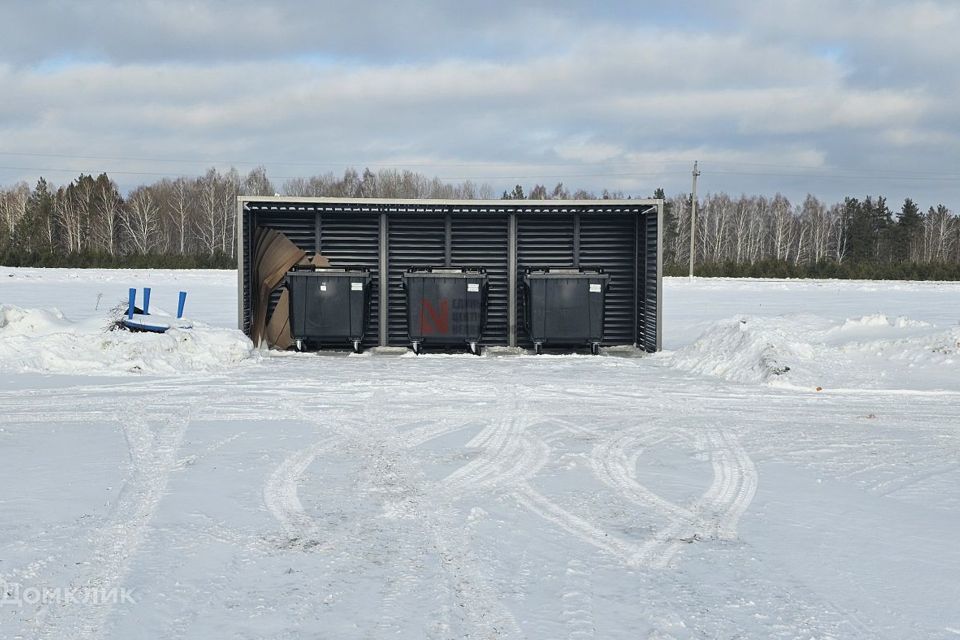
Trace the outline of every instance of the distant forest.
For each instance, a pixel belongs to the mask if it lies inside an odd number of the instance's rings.
[[[236,196],[247,195],[485,199],[497,197],[489,185],[470,182],[451,184],[410,171],[349,169],[341,176],[330,173],[272,184],[262,167],[243,175],[234,169],[223,172],[211,168],[201,177],[166,179],[134,188],[125,198],[107,174],[83,175],[60,187],[41,178],[33,187],[23,182],[0,190],[0,264],[9,266],[235,268]],[[894,211],[883,196],[849,197],[842,202],[826,203],[809,194],[802,202],[793,203],[783,196],[732,196],[717,192],[698,201],[695,258],[698,276],[805,277],[960,280],[960,218],[941,203],[924,209],[908,198]],[[686,275],[690,249],[690,194],[667,197],[660,188],[648,196],[665,198],[664,262],[667,275]],[[521,185],[499,196],[505,199],[582,199],[630,197],[618,192],[569,191],[561,182],[551,189],[537,183],[526,193]]]

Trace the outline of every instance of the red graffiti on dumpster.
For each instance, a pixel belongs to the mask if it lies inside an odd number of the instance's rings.
[[[442,335],[449,334],[450,330],[450,313],[448,299],[440,299],[439,310],[434,307],[430,300],[423,298],[420,311],[420,324],[423,335]]]

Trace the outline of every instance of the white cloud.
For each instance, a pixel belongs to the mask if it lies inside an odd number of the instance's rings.
[[[360,27],[349,22],[361,9],[325,13],[300,3],[239,8],[225,17],[221,3],[147,4],[136,27],[128,5],[109,5],[115,14],[110,35],[70,33],[62,50],[80,56],[102,35],[99,61],[66,60],[36,68],[9,48],[26,37],[7,24],[6,64],[0,63],[0,151],[85,156],[155,158],[164,162],[112,163],[98,160],[0,157],[1,165],[191,173],[212,159],[268,163],[274,176],[342,169],[337,163],[398,165],[452,177],[493,177],[498,189],[513,176],[526,182],[563,180],[570,186],[630,188],[646,195],[657,185],[686,189],[690,162],[777,164],[785,176],[797,167],[815,166],[865,174],[880,157],[886,170],[914,171],[956,155],[957,118],[955,59],[922,75],[869,83],[861,57],[870,57],[876,68],[895,68],[906,56],[881,48],[867,36],[874,28],[891,43],[905,40],[890,27],[896,19],[932,37],[954,22],[957,11],[928,1],[911,13],[909,3],[855,1],[845,14],[832,3],[780,1],[775,8],[730,0],[731,26],[711,31],[704,25],[680,27],[617,17],[609,7],[588,11],[575,2],[544,9],[501,4],[487,10],[470,7],[455,17],[448,5],[376,11]],[[780,189],[776,179],[742,173],[715,185],[732,191]],[[390,54],[422,32],[438,33],[434,49],[414,42],[415,55],[396,57]],[[783,181],[792,190],[843,189],[851,185],[811,180],[806,185]],[[0,183],[37,172],[0,170]],[[927,52],[957,46],[953,42],[914,46]],[[410,21],[420,21],[416,32],[397,35]],[[785,34],[782,24],[796,20],[796,30]],[[878,25],[854,24],[875,15]],[[316,24],[327,17],[321,39]],[[64,20],[78,16],[67,8]]]

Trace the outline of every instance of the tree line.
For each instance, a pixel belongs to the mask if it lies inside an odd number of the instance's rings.
[[[883,196],[847,197],[840,203],[826,203],[811,195],[794,204],[780,194],[771,197],[742,195],[735,198],[720,192],[698,201],[694,253],[696,272],[702,275],[887,278],[904,279],[960,279],[960,218],[942,204],[931,206],[924,213],[914,199],[906,198],[897,211],[892,210]],[[688,194],[665,199],[664,259],[669,273],[679,275],[686,274],[690,256],[691,199]]]
[[[42,178],[32,187],[23,182],[0,190],[0,264],[38,266],[234,267],[235,263],[236,196],[251,195],[464,199],[489,199],[497,196],[489,185],[468,181],[449,183],[408,170],[355,170],[291,179],[276,187],[261,166],[244,175],[232,168],[224,171],[212,168],[199,177],[167,178],[132,189],[125,197],[108,174],[82,175],[66,185],[56,186]],[[698,200],[694,255],[699,275],[960,279],[960,218],[941,203],[924,210],[909,198],[894,212],[883,196],[849,197],[838,203],[826,203],[811,195],[794,204],[780,194],[770,197],[716,193]],[[652,196],[665,198],[664,259],[667,274],[685,275],[690,256],[691,200],[689,193],[667,198],[660,188]],[[618,191],[594,193],[581,189],[570,191],[561,182],[551,189],[536,183],[527,194],[521,184],[499,195],[504,199],[618,199],[631,197]]]

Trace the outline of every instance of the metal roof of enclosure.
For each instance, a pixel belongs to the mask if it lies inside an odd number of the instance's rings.
[[[604,346],[633,345],[651,352],[661,348],[662,286],[662,200],[435,200],[342,198],[262,197],[246,196],[238,199],[238,324],[249,336],[253,302],[250,259],[255,228],[264,227],[281,231],[302,250],[327,256],[333,266],[370,270],[373,290],[365,346],[403,346],[407,344],[405,298],[400,283],[404,271],[419,267],[450,267],[485,268],[489,275],[488,318],[482,342],[494,346],[532,346],[523,328],[521,291],[517,288],[525,269],[598,267],[611,275],[604,321]]]

